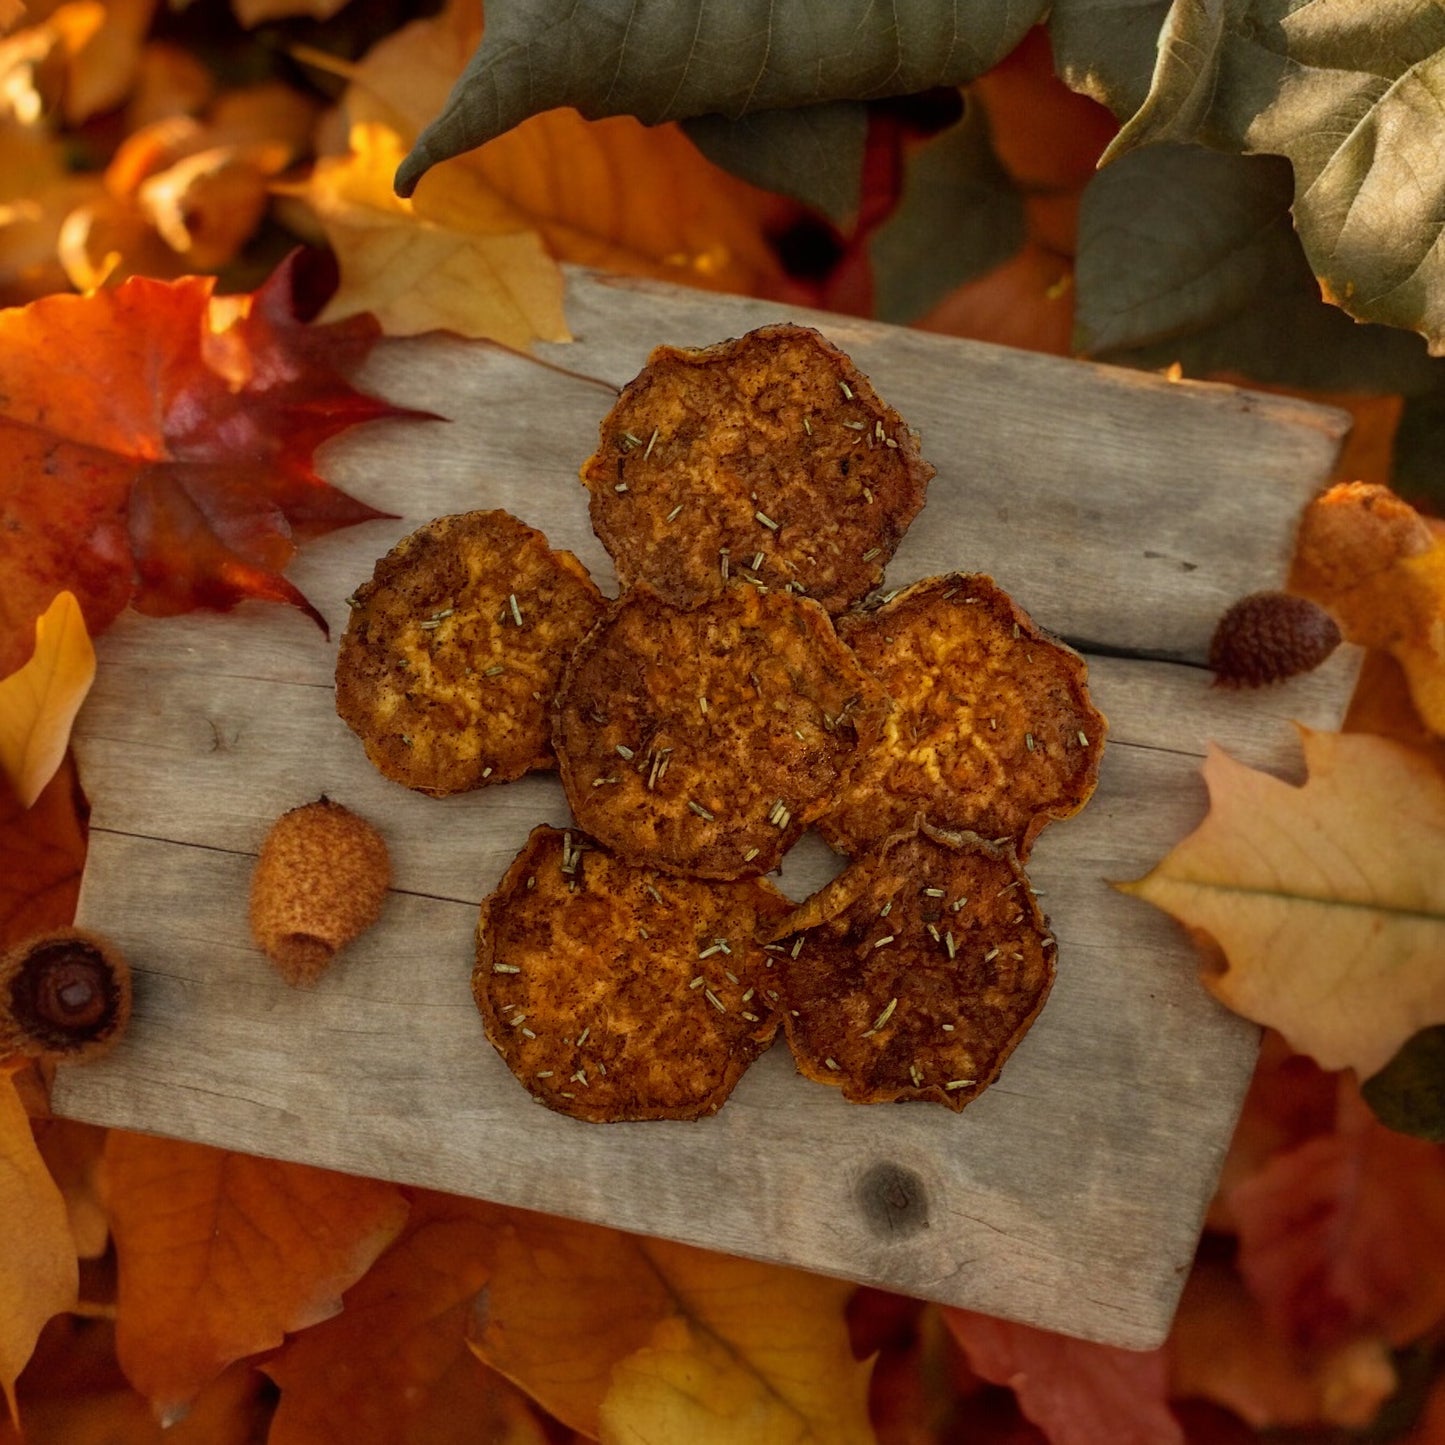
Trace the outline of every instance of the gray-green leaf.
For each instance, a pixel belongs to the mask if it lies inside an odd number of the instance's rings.
[[[1193,140],[1236,152],[1284,155],[1294,167],[1294,218],[1306,254],[1327,298],[1358,318],[1418,331],[1436,354],[1445,353],[1445,32],[1445,7],[1436,0],[1394,0],[1389,4],[1356,3],[1352,0],[1174,0],[1158,34],[1149,92],[1122,130],[1113,152],[1159,140]],[[1087,84],[1123,114],[1135,99],[1136,83],[1115,64],[1088,73]],[[1075,70],[1087,0],[1062,0]],[[1129,13],[1134,65],[1146,9],[1113,3],[1106,9]]]
[[[1445,1143],[1445,1026],[1435,1026],[1415,1034],[1382,1071],[1364,1082],[1361,1093],[1377,1117],[1391,1129],[1438,1143]]]
[[[839,100],[866,100],[970,81],[1008,54],[1047,8],[1048,0],[867,0],[732,0],[489,0],[483,41],[448,99],[442,115],[425,130],[397,174],[397,189],[409,195],[429,166],[494,138],[537,111],[571,105],[590,118],[626,113],[651,123],[716,113],[735,119],[752,113]]]
[[[1289,165],[1277,158],[1229,155],[1185,145],[1157,144],[1128,153],[1090,179],[1081,204],[1076,273],[1075,349],[1087,355],[1154,368],[1178,361],[1193,375],[1224,371],[1245,372],[1256,379],[1317,388],[1356,388],[1417,394],[1445,385],[1445,362],[1431,360],[1419,338],[1384,326],[1362,326],[1322,300],[1289,219],[1292,183]]]
[[[898,207],[872,236],[868,247],[874,284],[875,312],[882,320],[903,324],[914,322],[959,285],[1009,258],[1023,244],[1025,227],[1022,198],[993,152],[982,107],[970,100],[960,121],[925,144],[909,161]]]
[[[730,120],[719,114],[700,115],[682,123],[688,136],[710,160],[752,184],[792,197],[818,210],[840,225],[858,211],[862,166],[868,126],[867,106],[860,102],[838,101],[786,110],[761,111]]]

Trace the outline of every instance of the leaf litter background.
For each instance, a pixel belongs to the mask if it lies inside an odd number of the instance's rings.
[[[1442,489],[1445,306],[1435,205],[1441,124],[1430,97],[1445,43],[1438,7],[1407,2],[1386,13],[1256,0],[1117,6],[1082,0],[1030,6],[898,4],[896,33],[862,0],[814,14],[798,0],[706,8],[644,0],[601,0],[557,26],[558,3],[451,4],[421,19],[386,0],[205,0],[171,11],[145,0],[12,4],[0,12],[0,302],[0,362],[4,596],[0,600],[0,946],[70,920],[84,858],[86,803],[62,744],[95,662],[83,643],[129,605],[154,614],[261,599],[308,607],[283,574],[297,544],[372,514],[312,470],[320,440],[389,409],[350,390],[344,372],[377,337],[445,328],[519,347],[566,336],[558,260],[813,305],[1044,351],[1297,389],[1355,412],[1340,479],[1389,484],[1427,513]],[[1445,994],[1440,981],[1445,576],[1434,524],[1402,505],[1386,537],[1361,521],[1383,495],[1346,489],[1318,505],[1319,548],[1301,553],[1293,585],[1326,603],[1368,655],[1344,735],[1307,735],[1297,789],[1215,756],[1207,821],[1136,888],[1200,932],[1204,984],[1270,1029],[1169,1343],[1138,1355],[775,1268],[476,1202],[48,1118],[45,1065],[11,1060],[0,1069],[0,1383],[30,1442],[798,1441],[1175,1442],[1445,1440]],[[466,106],[448,101],[469,63]]]

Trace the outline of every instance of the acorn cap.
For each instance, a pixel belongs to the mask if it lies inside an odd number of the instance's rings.
[[[372,825],[348,809],[325,798],[290,811],[277,820],[264,840],[252,880],[249,918],[254,939],[290,985],[314,985],[336,954],[377,920],[390,882],[390,863],[385,841]]]
[[[1333,653],[1342,639],[1339,627],[1327,611],[1306,598],[1278,591],[1262,591],[1239,599],[1223,614],[1210,642],[1209,663],[1219,685],[1257,687],[1290,678],[1318,667]]]
[[[67,928],[29,939],[0,957],[0,1055],[12,1052],[71,1061],[95,1057],[113,1047],[129,1023],[132,1000],[131,968],[112,943],[81,928]]]

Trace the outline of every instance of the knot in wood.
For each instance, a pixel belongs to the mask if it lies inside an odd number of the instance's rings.
[[[855,1191],[859,1206],[873,1233],[891,1237],[911,1235],[929,1226],[929,1215],[927,1193],[923,1179],[915,1172],[890,1160],[873,1165],[862,1177]]]

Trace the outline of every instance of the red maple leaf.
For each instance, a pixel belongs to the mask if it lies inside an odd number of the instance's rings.
[[[385,515],[330,486],[312,468],[315,447],[358,421],[418,415],[356,391],[342,374],[364,356],[380,332],[369,316],[324,326],[306,325],[295,313],[297,261],[294,255],[250,296],[213,298],[213,278],[187,277],[171,283],[139,277],[91,296],[52,296],[0,313],[0,576],[0,676],[23,664],[33,639],[33,621],[62,587],[77,594],[92,636],[107,627],[127,605],[154,616],[203,608],[226,610],[249,597],[289,602],[327,628],[320,614],[281,573],[299,543],[338,528]]]

